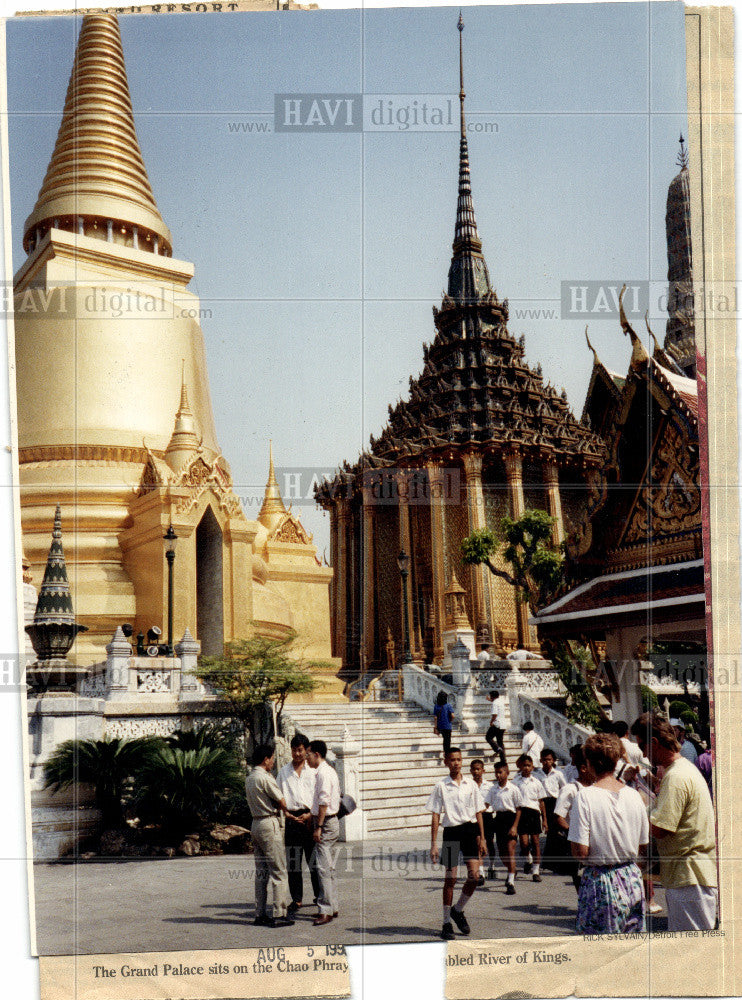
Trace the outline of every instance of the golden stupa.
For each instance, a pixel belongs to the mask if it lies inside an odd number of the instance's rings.
[[[271,460],[265,502],[257,521],[247,519],[233,488],[229,465],[220,452],[215,431],[197,297],[188,290],[194,266],[172,257],[172,237],[157,208],[137,139],[117,19],[114,14],[98,13],[84,16],[58,136],[37,202],[25,225],[23,245],[28,257],[15,275],[15,323],[23,542],[34,579],[41,580],[56,503],[61,505],[67,563],[78,623],[88,627],[70,656],[82,665],[100,660],[116,626],[129,621],[137,633],[164,624],[168,600],[164,534],[171,523],[178,538],[174,571],[174,637],[189,627],[207,653],[220,652],[225,641],[259,632],[279,636],[295,629],[300,651],[312,658],[330,658],[329,589],[332,571],[317,561],[316,550],[297,518],[283,506]]]

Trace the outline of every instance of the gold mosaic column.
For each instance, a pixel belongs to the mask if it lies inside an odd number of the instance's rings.
[[[431,557],[433,580],[433,600],[435,624],[434,659],[441,661],[443,656],[442,636],[445,625],[445,587],[443,506],[442,502],[444,483],[443,465],[436,462],[427,462],[426,466],[430,492]]]
[[[555,518],[555,523],[552,530],[552,537],[555,544],[559,545],[564,541],[565,535],[559,487],[559,478],[558,467],[554,461],[550,461],[544,464],[544,479],[547,489],[547,494],[549,513],[551,517]]]
[[[375,632],[374,609],[375,587],[374,560],[374,533],[375,501],[371,487],[364,484],[363,489],[363,506],[362,515],[363,535],[362,544],[363,548],[362,597],[363,618],[362,623],[362,638],[363,668],[367,670],[374,658],[375,648]]]
[[[348,609],[347,604],[348,582],[348,557],[347,548],[350,517],[349,504],[347,499],[339,499],[336,506],[337,518],[337,561],[335,571],[335,634],[336,645],[334,654],[342,659],[343,667],[347,667],[347,627]]]
[[[463,455],[463,462],[465,477],[465,487],[467,496],[469,533],[486,528],[486,523],[482,482],[482,456],[476,453],[468,452]],[[485,565],[471,565],[470,570],[472,593],[472,618],[475,632],[479,633],[480,629],[487,624],[488,618],[484,595],[487,593],[486,579],[484,575],[489,573]]]
[[[413,605],[413,586],[414,574],[409,499],[407,475],[403,472],[399,472],[396,477],[398,504],[399,549],[409,555],[409,574],[407,579],[406,596],[410,649],[413,653],[415,644]],[[400,634],[402,638],[402,648],[404,648],[404,590],[400,577]]]
[[[525,509],[522,476],[522,456],[516,452],[510,452],[504,456],[504,461],[508,485],[511,510],[511,517],[516,520],[524,515]],[[530,641],[528,621],[528,605],[517,600],[516,611],[518,638],[518,644],[526,647]]]

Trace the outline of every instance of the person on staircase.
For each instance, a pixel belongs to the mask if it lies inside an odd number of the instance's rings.
[[[452,707],[448,702],[448,697],[445,691],[440,691],[437,696],[434,708],[434,734],[442,736],[444,761],[450,749],[454,715]]]
[[[504,732],[502,710],[502,705],[500,701],[500,695],[498,691],[492,689],[487,696],[487,700],[491,702],[492,708],[489,727],[486,733],[485,738],[492,750],[496,761],[505,762],[506,758],[503,741],[504,737]]]

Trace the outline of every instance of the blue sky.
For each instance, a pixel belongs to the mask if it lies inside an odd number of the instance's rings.
[[[450,259],[456,199],[458,144],[456,132],[396,132],[306,135],[230,131],[230,122],[271,122],[275,93],[314,92],[455,96],[458,88],[458,8],[122,17],[121,28],[138,134],[156,200],[174,236],[174,256],[195,262],[193,289],[212,313],[203,323],[218,436],[242,496],[263,493],[270,436],[278,466],[333,468],[345,457],[353,461],[422,365],[422,343],[433,338],[431,306],[439,303]],[[512,333],[526,335],[526,357],[581,410],[592,361],[584,341],[584,322],[558,315],[562,280],[665,280],[667,267],[664,227],[666,189],[675,172],[678,133],[686,128],[683,6],[679,3],[465,8],[465,69],[474,203],[493,285],[510,303]],[[14,268],[22,262],[21,225],[32,208],[56,139],[79,23],[66,18],[9,21],[7,29]],[[615,319],[590,322],[591,339],[608,366],[624,372],[631,351]],[[299,511],[322,551],[329,538],[326,517],[309,506]]]

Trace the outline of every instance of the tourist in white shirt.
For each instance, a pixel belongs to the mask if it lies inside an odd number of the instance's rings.
[[[477,657],[478,662],[481,667],[487,666],[485,665],[490,662],[491,659],[489,651],[489,645],[485,643],[486,644],[482,644],[479,654],[478,653]]]
[[[325,741],[313,740],[308,747],[307,762],[316,772],[316,781],[311,811],[314,829],[315,857],[320,890],[318,898],[318,915],[312,923],[316,926],[327,924],[338,915],[338,899],[336,869],[337,852],[336,848],[339,832],[340,787],[336,771],[326,762],[327,748]]]
[[[460,748],[451,747],[444,758],[450,774],[436,784],[427,801],[426,808],[431,814],[431,860],[434,865],[439,861],[445,868],[443,895],[443,924],[441,936],[445,941],[454,938],[452,919],[463,934],[470,934],[470,928],[463,910],[477,887],[481,856],[484,852],[485,844],[482,816],[485,805],[478,787],[471,777],[462,775],[462,757]],[[456,904],[452,905],[460,858],[464,860],[467,870],[467,876]],[[443,845],[440,851],[437,846],[438,827],[443,824]]]
[[[540,844],[540,834],[549,830],[543,800],[547,796],[543,785],[533,774],[533,760],[529,754],[522,754],[516,763],[521,773],[513,779],[513,784],[518,788],[522,799],[520,820],[518,826],[521,854],[526,859],[530,853],[534,862],[526,861],[524,873],[533,872],[533,881],[541,883],[540,866],[541,857]]]
[[[492,788],[492,783],[484,777],[485,768],[484,761],[480,758],[476,758],[470,762],[471,777],[477,785],[485,803],[485,809],[482,815],[484,835],[489,859],[488,878],[495,880],[494,864],[496,856],[494,838],[494,815],[491,810],[486,804],[488,791]],[[480,869],[477,886],[482,887],[486,881]]]
[[[306,860],[312,884],[315,903],[319,896],[319,881],[314,860],[314,844],[311,813],[316,781],[316,771],[309,766],[306,759],[309,742],[306,736],[297,733],[290,743],[292,760],[279,770],[277,777],[278,784],[283,794],[289,811],[284,833],[290,897],[292,901],[287,910],[292,914],[302,906],[303,892],[302,859]]]
[[[529,755],[535,767],[540,760],[540,755],[544,748],[544,743],[542,738],[535,732],[533,723],[527,720],[523,725],[524,736],[523,737],[521,750],[522,754]]]
[[[514,885],[516,870],[515,852],[517,840],[517,831],[521,813],[522,797],[516,785],[509,780],[509,769],[506,762],[498,762],[495,766],[496,784],[490,788],[485,798],[485,803],[494,814],[495,836],[500,857],[507,870],[506,894],[516,894]]]
[[[623,933],[640,933],[646,931],[646,904],[641,871],[637,863],[640,854],[645,854],[649,838],[649,824],[645,805],[638,792],[622,783],[612,775],[622,752],[620,739],[613,732],[589,736],[583,748],[589,771],[594,780],[590,786],[580,790],[573,803],[570,816],[569,838],[574,857],[585,862],[578,897],[577,932],[582,934]]]

